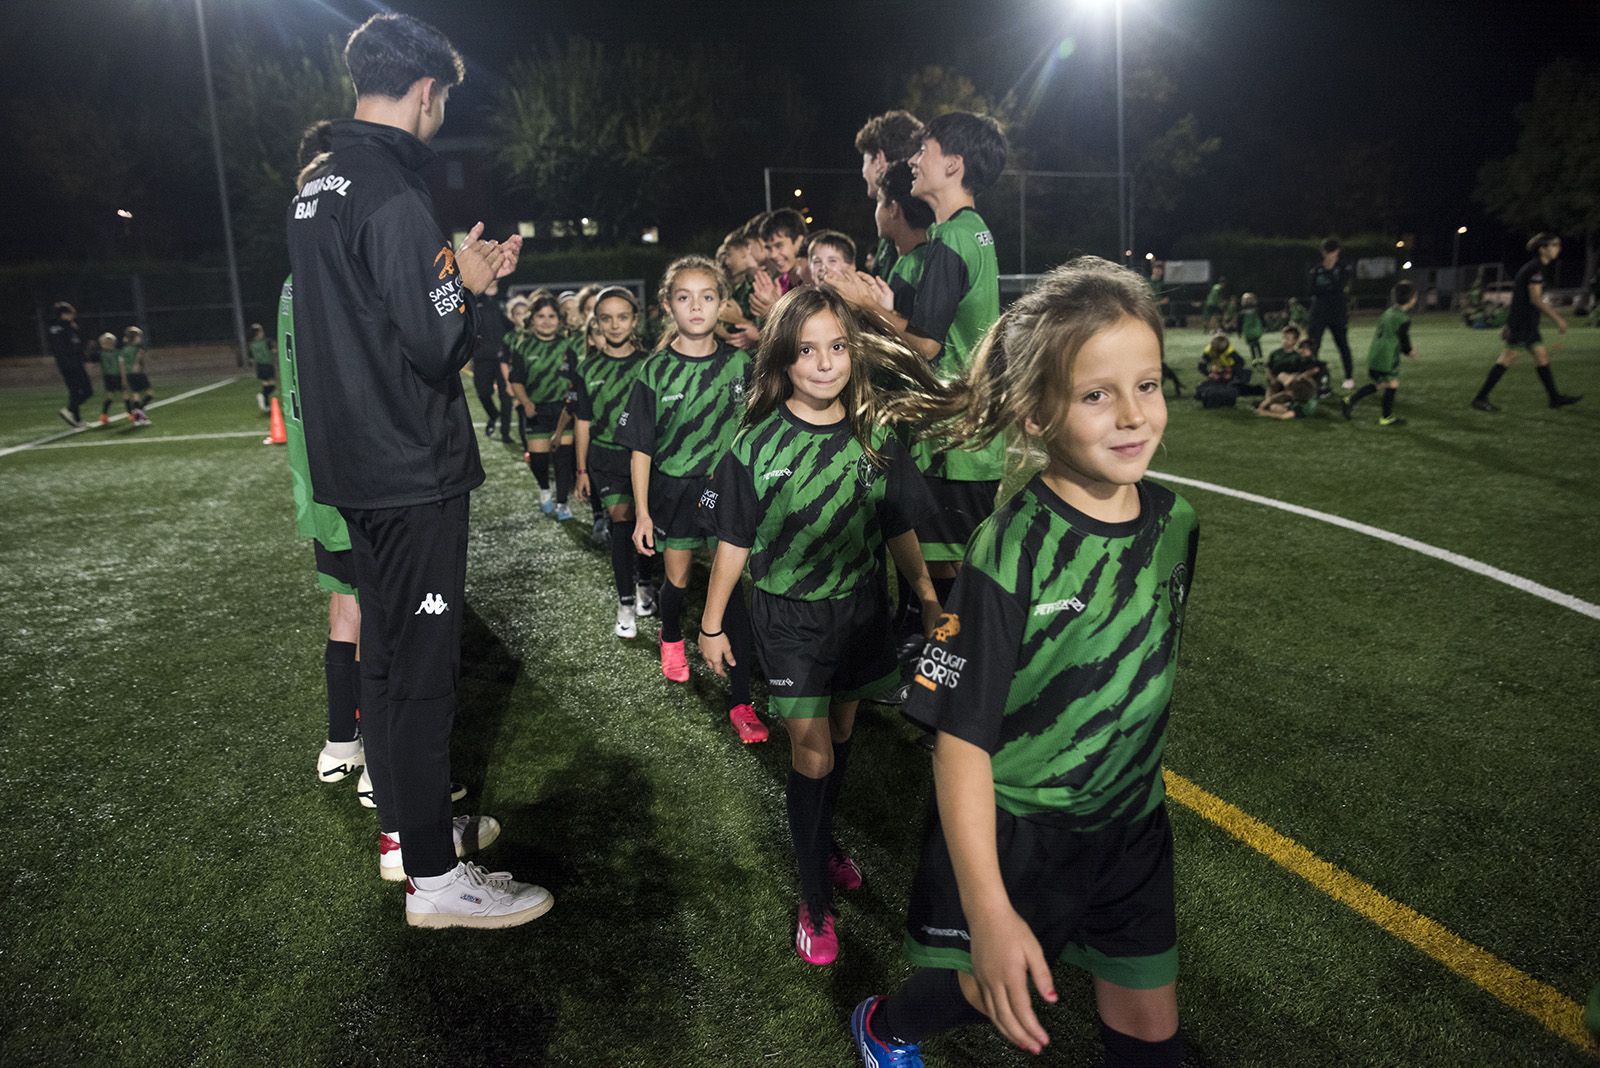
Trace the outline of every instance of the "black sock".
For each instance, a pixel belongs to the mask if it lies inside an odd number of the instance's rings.
[[[655,558],[642,555],[635,555],[635,575],[637,583],[642,585],[654,582],[656,574]],[[615,521],[611,524],[613,537],[621,536],[631,541],[633,529],[631,520],[620,524]]]
[[[1180,1032],[1176,1032],[1169,1039],[1158,1042],[1148,1042],[1122,1033],[1111,1028],[1102,1020],[1099,1025],[1104,1052],[1103,1068],[1178,1068],[1183,1058],[1183,1045]]]
[[[1377,387],[1370,383],[1362,386],[1351,395],[1348,402],[1352,408],[1359,402],[1377,391]]]
[[[126,412],[131,415],[135,409],[135,403],[130,399],[125,399],[124,402]]]
[[[550,453],[529,452],[529,467],[535,478],[541,490],[548,490],[550,486]]]
[[[1480,400],[1487,400],[1489,395],[1504,375],[1507,367],[1497,362],[1492,365],[1486,378],[1475,399]]]
[[[803,900],[814,910],[831,907],[831,897],[826,871],[829,844],[821,839],[819,832],[827,785],[827,777],[813,779],[791,768],[788,775],[786,790],[786,805],[792,840],[801,883]]]
[[[677,642],[683,640],[681,620],[685,588],[673,584],[669,580],[661,586],[658,602],[658,613],[660,620],[660,638],[662,642]]]
[[[957,971],[945,969],[920,969],[893,994],[880,1001],[871,1022],[872,1033],[881,1040],[898,1045],[919,1043],[938,1033],[985,1021],[985,1016],[969,1003],[960,988]]]
[[[751,671],[755,656],[750,621],[742,579],[734,588],[724,613],[723,628],[729,639],[731,650],[736,661],[735,666],[729,669],[729,702],[730,708],[751,703]]]
[[[556,492],[555,496],[558,503],[567,503],[576,481],[576,470],[575,449],[574,445],[560,445],[555,449],[554,456]]]
[[[631,603],[634,595],[637,553],[630,537],[624,537],[619,524],[613,524],[612,536],[610,540],[610,554],[616,588],[619,599],[625,603]]]
[[[1394,403],[1397,390],[1394,388],[1385,388],[1383,392],[1382,401],[1382,417],[1386,419],[1392,417]]]
[[[1537,373],[1546,390],[1550,401],[1554,402],[1559,394],[1553,378],[1553,373],[1550,366],[1547,364],[1536,367]]]
[[[591,481],[591,491],[589,497],[593,520],[596,524],[606,516],[601,502],[599,493],[594,489],[592,479]]]
[[[110,397],[108,397],[103,401],[102,410],[102,415],[108,415],[112,401]]]
[[[833,834],[834,814],[837,800],[848,765],[851,743],[850,739],[843,742],[834,742],[832,746],[834,761],[833,767],[828,776],[822,818],[821,837],[832,855],[840,852]]]
[[[267,384],[262,387],[262,395],[264,399],[269,399],[275,391],[275,386],[272,384]]]
[[[939,603],[942,607],[947,605],[955,582],[955,576],[950,577],[933,577],[932,581]]]
[[[358,735],[356,713],[359,701],[360,679],[356,643],[329,640],[325,644],[325,672],[327,695],[328,729],[327,740],[335,742],[353,741]]]

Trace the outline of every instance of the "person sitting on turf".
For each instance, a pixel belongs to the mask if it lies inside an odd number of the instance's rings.
[[[1283,328],[1281,336],[1281,346],[1269,354],[1267,364],[1272,385],[1281,385],[1283,375],[1295,375],[1314,370],[1320,396],[1331,392],[1327,365],[1312,355],[1309,341],[1302,338],[1300,329],[1291,323]]]
[[[1285,375],[1286,380],[1272,392],[1267,394],[1255,405],[1254,412],[1259,416],[1283,420],[1301,419],[1315,412],[1318,399],[1316,382],[1310,371],[1299,375]]]
[[[1203,351],[1197,369],[1210,381],[1233,386],[1242,395],[1261,395],[1263,387],[1250,385],[1251,374],[1240,355],[1233,347],[1228,335],[1219,331],[1213,335],[1210,342]]]

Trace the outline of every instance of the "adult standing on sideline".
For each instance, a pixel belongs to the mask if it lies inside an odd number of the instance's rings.
[[[472,363],[475,390],[487,416],[485,435],[492,438],[498,421],[501,442],[510,443],[509,424],[514,413],[513,402],[499,365],[504,354],[504,337],[512,328],[497,299],[499,281],[494,279],[482,293],[473,296],[476,327]]]
[[[1324,330],[1330,333],[1340,354],[1344,376],[1342,387],[1347,392],[1355,388],[1352,355],[1347,338],[1348,318],[1347,296],[1353,274],[1351,267],[1342,261],[1340,242],[1330,237],[1321,243],[1321,262],[1308,273],[1311,299],[1308,336],[1314,355],[1318,355]]]
[[[52,307],[56,317],[47,330],[47,345],[68,390],[68,404],[57,412],[70,427],[80,428],[85,425],[81,417],[81,405],[93,396],[94,390],[88,374],[84,367],[85,346],[76,319],[76,310],[72,304],[61,300]]]
[[[1499,409],[1489,400],[1490,394],[1515,359],[1519,348],[1526,348],[1534,357],[1539,378],[1547,393],[1550,408],[1560,408],[1577,402],[1582,397],[1561,394],[1555,385],[1548,352],[1539,329],[1542,314],[1554,320],[1559,334],[1566,334],[1567,323],[1546,300],[1544,294],[1546,269],[1561,253],[1561,241],[1558,234],[1541,232],[1529,240],[1526,248],[1534,256],[1518,270],[1514,280],[1506,325],[1503,331],[1504,348],[1471,404],[1474,409],[1493,413]]]
[[[451,819],[449,745],[455,711],[465,586],[469,494],[485,477],[459,374],[472,355],[477,319],[468,297],[514,269],[522,241],[514,235],[503,244],[481,240],[481,222],[454,251],[441,230],[419,171],[434,155],[426,145],[443,123],[447,96],[464,75],[463,61],[435,28],[407,15],[377,14],[352,33],[343,52],[357,96],[354,118],[332,123],[332,150],[307,174],[288,211],[288,245],[295,288],[294,316],[306,443],[315,500],[339,508],[349,529],[357,589],[361,589],[361,707],[366,756],[379,815],[379,874],[406,881],[406,920],[415,927],[509,927],[548,912],[553,900],[547,891],[456,858],[497,838],[500,825],[490,817]]]

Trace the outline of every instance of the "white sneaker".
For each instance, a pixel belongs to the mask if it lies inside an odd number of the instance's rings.
[[[633,605],[618,604],[614,632],[618,638],[630,639],[637,636],[637,630],[635,609]]]
[[[1352,391],[1355,387],[1355,382],[1353,378],[1343,379],[1342,388],[1346,393]]]
[[[362,807],[375,809],[376,805],[369,771],[364,765],[357,787],[358,800]],[[457,802],[464,798],[467,792],[465,785],[461,783],[452,781],[451,786],[451,802]]]
[[[492,929],[513,927],[540,917],[553,908],[554,896],[543,887],[514,880],[507,872],[489,872],[479,865],[465,861],[450,873],[450,881],[440,889],[422,890],[408,879],[405,911],[407,923],[412,926],[432,928],[469,927]]]
[[[364,772],[364,750],[358,739],[352,756],[335,756],[329,752],[334,745],[348,745],[352,743],[341,743],[327,742],[317,758],[317,776],[319,782],[334,783],[341,781],[359,768],[363,771],[361,782],[369,792],[371,783]]]
[[[501,826],[495,818],[488,816],[458,816],[451,821],[455,852],[458,858],[487,847],[497,839],[501,831]],[[384,881],[404,881],[406,877],[404,870],[401,844],[396,838],[380,832],[380,875]]]
[[[636,615],[641,618],[647,618],[655,616],[657,611],[657,591],[654,585],[646,583],[647,584],[636,584],[635,588],[636,606]]]

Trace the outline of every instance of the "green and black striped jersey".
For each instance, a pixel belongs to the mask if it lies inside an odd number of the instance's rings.
[[[848,419],[825,425],[806,423],[784,404],[758,424],[741,431],[720,461],[700,504],[712,520],[717,540],[751,549],[749,568],[757,588],[780,597],[811,601],[846,597],[875,578],[883,543],[912,529],[933,506],[925,482],[904,447],[884,428],[875,429],[872,440],[883,466],[874,465],[852,431]]]
[[[293,312],[293,277],[286,279],[281,289],[277,323],[278,371],[286,433],[286,449],[295,513],[296,532],[303,537],[313,538],[326,549],[336,552],[351,549],[346,521],[335,507],[314,501],[304,430],[302,408],[303,395],[298,373]]]
[[[510,382],[523,384],[530,401],[536,404],[559,403],[566,397],[569,389],[568,373],[570,366],[572,350],[570,339],[560,334],[543,341],[530,331],[512,331],[505,336],[505,343],[510,356]]]
[[[632,354],[618,358],[599,353],[592,354],[577,365],[573,377],[575,395],[574,410],[577,419],[591,423],[589,434],[591,445],[609,449],[622,449],[616,437],[617,422],[624,413],[635,383],[646,362],[645,353],[637,350]]]
[[[669,347],[649,357],[632,390],[625,414],[618,420],[616,439],[623,448],[652,455],[654,470],[674,478],[707,476],[731,443],[742,415],[752,367],[750,355],[722,342],[713,354],[702,357],[688,357]]]
[[[965,376],[981,340],[1000,315],[999,268],[993,237],[985,221],[973,208],[965,207],[929,229],[926,254],[907,328],[913,333],[943,343],[934,371],[947,381]],[[930,445],[919,441],[912,452],[923,472],[953,481],[990,481],[1002,478],[1005,450],[1003,436],[982,448],[939,452]]]
[[[915,306],[917,295],[929,246],[924,242],[893,261],[892,267],[883,276],[893,293],[895,312],[909,319]]]
[[[997,803],[1012,814],[1043,816],[1083,830],[1149,813],[1165,794],[1160,767],[1183,618],[1195,567],[1199,525],[1191,505],[1166,488],[1148,481],[1139,483],[1140,516],[1126,523],[1102,523],[1067,505],[1038,476],[977,529],[937,630],[922,653],[905,713],[916,721],[966,740],[991,753]]]

